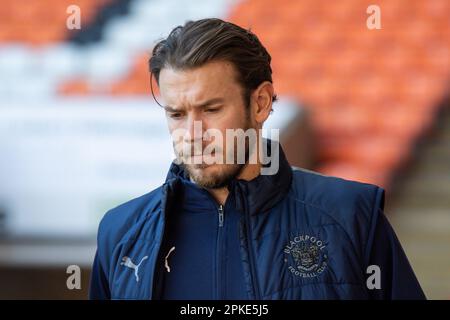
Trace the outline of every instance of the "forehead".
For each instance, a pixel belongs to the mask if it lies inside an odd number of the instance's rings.
[[[160,73],[159,80],[160,93],[165,103],[172,104],[187,104],[199,102],[212,98],[223,98],[227,100],[236,96],[236,90],[240,91],[240,86],[237,80],[237,73],[232,63],[224,61],[214,61],[193,69],[181,70],[170,68],[163,68]]]

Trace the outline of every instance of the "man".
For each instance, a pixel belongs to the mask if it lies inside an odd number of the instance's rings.
[[[91,299],[423,299],[424,295],[398,240],[383,213],[384,191],[377,186],[324,176],[310,171],[292,168],[288,163],[281,148],[272,140],[262,140],[260,130],[269,116],[276,98],[272,84],[271,57],[254,34],[235,25],[218,19],[206,19],[187,23],[174,29],[168,37],[157,44],[149,62],[151,72],[159,86],[169,128],[177,157],[170,168],[166,181],[160,188],[110,210],[101,221],[98,233],[98,247],[93,267],[90,291]],[[219,139],[227,136],[226,130],[245,132],[253,130],[258,133],[255,139]],[[253,156],[266,149],[269,160]],[[244,151],[244,161],[239,161],[239,149]],[[274,164],[275,171],[262,172]],[[211,161],[226,158],[234,161]]]

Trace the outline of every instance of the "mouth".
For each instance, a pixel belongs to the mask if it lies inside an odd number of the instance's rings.
[[[204,159],[203,155],[195,155],[186,158],[187,164],[200,165],[204,164]]]
[[[215,157],[215,152],[213,152],[209,154],[200,154],[188,156],[184,156],[183,159],[184,163],[190,165],[199,166],[197,165],[208,166],[217,163],[217,159],[213,158]]]

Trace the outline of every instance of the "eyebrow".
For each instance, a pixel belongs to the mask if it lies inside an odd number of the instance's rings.
[[[223,103],[225,99],[221,98],[213,98],[211,99],[206,101],[194,107],[197,108],[203,108],[220,103]],[[167,105],[163,107],[165,108],[164,109],[169,112],[178,112],[181,110]]]

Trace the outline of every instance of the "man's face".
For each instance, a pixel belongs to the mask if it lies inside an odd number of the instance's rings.
[[[175,70],[171,68],[163,68],[160,73],[159,82],[161,96],[164,102],[169,131],[174,137],[174,132],[184,132],[179,139],[173,141],[175,153],[178,161],[182,163],[187,170],[192,180],[204,188],[224,188],[232,179],[239,175],[245,164],[236,162],[236,144],[226,143],[226,129],[241,129],[246,130],[251,127],[251,113],[244,103],[242,86],[237,82],[236,72],[232,63],[221,61],[208,63],[198,68],[187,70]],[[207,145],[209,150],[213,150],[210,156],[214,157],[218,153],[222,153],[223,163],[214,163],[208,162],[207,156],[201,156]],[[216,139],[212,136],[208,139],[204,140],[204,134],[209,128],[221,133],[223,140]],[[233,154],[234,163],[226,163],[227,154]],[[245,151],[248,155],[248,145]],[[195,121],[198,127],[193,126]]]

